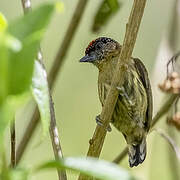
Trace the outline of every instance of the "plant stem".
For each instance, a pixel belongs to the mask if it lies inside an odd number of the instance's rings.
[[[49,89],[48,88],[49,92],[48,90],[49,96],[49,100],[50,116],[50,122],[49,131],[51,139],[51,141],[54,153],[55,159],[58,160],[62,159],[63,157],[62,149],[60,143],[59,135],[57,126],[56,121],[55,113],[54,109],[54,105],[51,93]],[[57,169],[58,174],[59,178],[59,180],[67,180],[66,172],[65,170],[61,170]],[[43,63],[43,59],[41,50],[39,50],[38,55],[38,60],[41,64],[45,71],[46,73],[45,67]]]
[[[49,86],[50,90],[51,90],[54,84],[58,74],[62,66],[65,59],[65,55],[66,55],[69,49],[73,38],[79,25],[87,4],[88,0],[79,0],[74,12],[72,18],[70,22],[67,30],[65,34],[64,39],[59,49],[48,77]],[[36,128],[39,121],[40,116],[39,114],[38,107],[36,106],[31,119],[27,127],[23,136],[17,149],[17,162],[19,162],[20,161],[25,150]]]
[[[162,106],[158,112],[156,114],[153,119],[151,124],[151,128],[153,128],[157,122],[158,122],[161,117],[167,113],[171,106],[179,95],[177,94],[172,94],[166,101]]]
[[[82,18],[87,4],[88,0],[79,0],[76,7],[74,12],[72,16],[72,18],[69,24],[69,25],[59,49],[49,73],[48,78],[48,80],[49,84],[51,90],[53,86],[58,74],[60,71],[64,62],[65,57],[68,51],[75,34]]]
[[[134,0],[134,1],[130,15],[128,22],[126,26],[126,31],[124,40],[122,48],[115,72],[112,81],[111,87],[109,91],[104,105],[101,113],[100,118],[104,127],[97,125],[94,134],[92,138],[89,142],[89,149],[87,155],[88,156],[99,157],[99,156],[101,152],[104,141],[106,134],[106,129],[110,122],[114,109],[117,100],[118,94],[116,87],[121,87],[123,83],[125,74],[128,67],[128,63],[132,55],[138,32],[141,21],[143,15],[146,2],[146,0]],[[79,180],[86,179],[92,179],[93,178],[81,175],[80,174]]]
[[[15,125],[15,121],[14,119],[10,126],[11,140],[11,166],[13,169],[16,165],[16,140]]]
[[[55,113],[54,108],[53,100],[51,94],[49,94],[50,102],[50,110],[51,118],[49,130],[51,138],[51,140],[54,152],[55,158],[57,160],[59,160],[63,158],[63,155],[60,143],[58,129],[56,123]],[[62,170],[58,170],[59,179],[62,180],[67,180],[66,172]]]
[[[19,163],[26,148],[28,143],[29,143],[32,136],[36,128],[39,121],[40,116],[39,111],[37,105],[36,105],[33,115],[31,118],[30,122],[32,123],[29,123],[27,128],[26,129],[24,134],[20,142],[20,143],[17,148],[16,158],[16,162],[17,164]]]
[[[112,162],[117,164],[122,161],[127,154],[128,152],[128,147],[125,147],[123,151],[115,158]]]

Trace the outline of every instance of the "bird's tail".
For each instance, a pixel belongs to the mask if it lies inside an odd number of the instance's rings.
[[[128,145],[128,147],[129,161],[130,167],[137,166],[145,160],[146,156],[146,138],[144,137],[141,143],[136,145]]]

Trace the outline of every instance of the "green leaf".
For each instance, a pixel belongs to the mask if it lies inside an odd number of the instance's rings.
[[[10,33],[11,34],[20,40],[23,41],[28,37],[32,35],[32,34],[46,29],[47,25],[48,25],[52,14],[54,9],[55,9],[55,4],[49,3],[47,3],[42,5],[21,17],[8,25],[8,30]],[[40,37],[39,37],[40,39],[42,38]],[[43,35],[42,33],[41,36]]]
[[[17,38],[22,44],[22,48],[19,52],[11,51],[9,53],[9,59],[7,71],[8,71],[8,76],[10,77],[8,80],[8,94],[13,94],[15,95],[23,92],[29,89],[32,79],[33,70],[34,66],[34,61],[36,57],[39,47],[40,42],[47,26],[50,20],[50,18],[54,9],[55,9],[55,5],[51,4],[44,4],[39,7],[31,12],[30,12],[14,21],[14,22],[10,23],[7,29],[8,33]]]
[[[30,86],[32,82],[32,78],[34,67],[34,61],[37,55],[38,50],[40,42],[44,34],[46,28],[50,20],[52,13],[55,8],[55,4],[44,4],[26,15],[19,18],[7,26],[7,24],[2,15],[0,13],[0,24],[2,31],[0,31],[0,85],[1,83],[0,90],[0,145],[2,145],[3,138],[4,132],[6,128],[9,123],[13,118],[18,105],[22,102],[21,98],[26,91],[30,90]],[[47,115],[46,119],[49,119],[49,115],[47,112],[47,107],[45,108],[46,113],[42,112],[43,116]],[[46,120],[46,127],[48,123],[48,120]]]
[[[1,83],[0,88],[0,106],[5,99],[8,94],[8,49],[6,45],[6,40],[7,38],[6,33],[2,32],[0,32],[0,85]]]
[[[0,12],[0,32],[4,31],[5,30],[7,26],[7,22],[3,14]]]
[[[0,85],[1,83],[0,90],[0,105],[2,102],[6,97],[9,93],[8,86],[9,88],[9,58],[10,52],[8,51],[12,51],[16,52],[20,51],[22,46],[21,47],[21,42],[12,36],[8,34],[8,33],[4,31],[5,32],[0,32]]]
[[[107,24],[111,17],[117,13],[122,4],[117,0],[103,0],[95,16],[92,28],[92,31],[95,32],[99,31],[102,27],[103,26]]]
[[[26,169],[22,169],[16,168],[17,169],[12,169],[11,172],[10,176],[11,174],[10,178],[11,176],[11,180],[27,180],[28,178],[28,171]]]
[[[3,167],[0,173],[0,179],[5,180],[27,180],[28,178],[28,171],[25,169],[15,168],[17,169],[11,169],[8,167]]]
[[[56,8],[57,12],[62,13],[66,10],[64,10],[65,8],[64,7],[64,3],[62,2],[56,2]]]
[[[49,94],[47,78],[46,72],[42,64],[39,63],[41,62],[35,61],[35,65],[34,72],[32,80],[32,92],[35,100],[38,105],[39,110],[40,112],[43,129],[43,134],[44,136],[47,132],[49,127],[50,119],[50,113]]]
[[[129,173],[129,172],[119,167],[115,164],[103,160],[99,160],[94,158],[87,157],[89,158],[77,157],[70,157],[68,158],[64,158],[63,160],[59,161],[52,161],[45,163],[38,168],[37,170],[47,169],[52,168],[67,169],[72,170],[78,172],[80,172],[89,176],[91,176],[104,180],[134,180],[134,179]]]

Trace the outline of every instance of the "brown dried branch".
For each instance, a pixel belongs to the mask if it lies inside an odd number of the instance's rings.
[[[125,147],[123,151],[111,162],[113,162],[117,164],[119,164],[119,162],[121,162],[128,153],[128,147]]]
[[[146,2],[146,0],[134,0],[133,6],[131,12],[128,22],[126,26],[126,31],[124,40],[117,66],[108,95],[106,99],[105,104],[102,110],[100,117],[104,126],[104,127],[97,125],[93,136],[89,143],[89,149],[87,155],[88,156],[99,157],[99,156],[101,152],[105,137],[107,132],[106,133],[106,128],[107,128],[110,122],[118,96],[118,92],[116,88],[117,86],[121,86],[123,84],[124,76],[126,72],[128,65],[128,63],[132,55],[138,32],[141,21],[143,15]],[[80,174],[79,180],[86,179],[92,179],[93,178],[81,175]]]

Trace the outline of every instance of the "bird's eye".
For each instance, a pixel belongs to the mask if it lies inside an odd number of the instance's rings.
[[[97,43],[96,48],[97,49],[101,49],[102,48],[102,44],[101,43]]]

